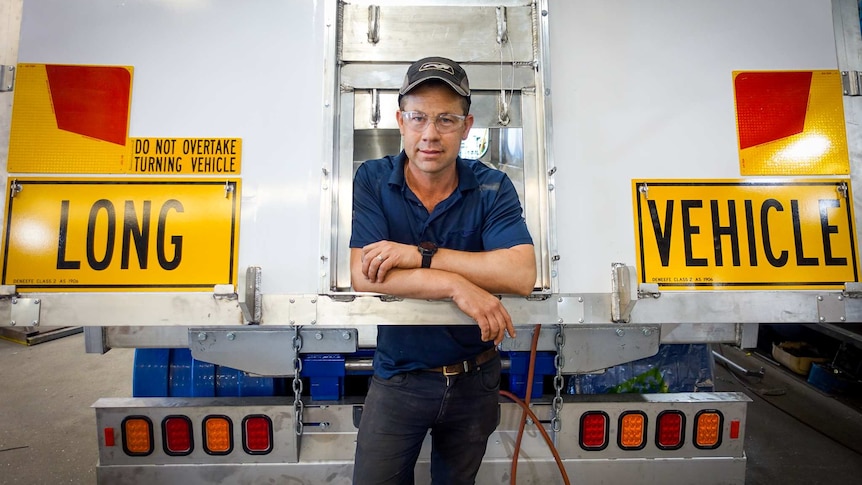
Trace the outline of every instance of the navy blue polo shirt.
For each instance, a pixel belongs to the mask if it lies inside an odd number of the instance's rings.
[[[349,246],[356,249],[383,239],[415,246],[424,241],[432,241],[442,248],[466,251],[485,251],[532,243],[514,185],[505,173],[488,167],[478,161],[457,158],[458,187],[448,198],[438,204],[430,214],[405,182],[403,166],[407,159],[403,151],[398,155],[364,162],[357,171],[354,180],[352,233]],[[378,329],[378,339],[374,362],[375,372],[385,379],[400,372],[443,366],[471,358],[493,346],[493,342],[482,342],[478,325],[427,326],[411,325],[380,325]]]

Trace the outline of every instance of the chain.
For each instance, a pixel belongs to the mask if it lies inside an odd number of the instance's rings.
[[[555,392],[555,396],[552,403],[553,411],[553,416],[551,420],[552,429],[555,433],[561,431],[561,413],[563,405],[563,399],[561,394],[563,387],[563,382],[562,369],[564,365],[564,357],[562,352],[565,345],[565,335],[563,331],[563,325],[559,323],[555,339],[556,355],[554,361],[554,365],[556,372],[553,382]]]
[[[300,351],[302,347],[302,338],[300,334],[300,325],[295,325],[295,334],[293,338],[293,348],[295,353],[293,361],[295,373],[293,381],[294,401],[295,423],[295,434],[300,437],[303,433],[303,415],[304,405],[301,399],[301,395],[303,390],[303,384],[301,379],[302,363],[300,356]]]

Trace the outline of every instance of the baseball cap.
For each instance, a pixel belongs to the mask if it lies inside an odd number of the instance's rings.
[[[399,91],[399,98],[409,92],[417,86],[425,81],[432,79],[438,79],[443,81],[449,85],[455,92],[469,100],[470,96],[470,89],[467,75],[463,68],[456,62],[446,58],[440,57],[427,57],[414,62],[408,69],[403,84]]]

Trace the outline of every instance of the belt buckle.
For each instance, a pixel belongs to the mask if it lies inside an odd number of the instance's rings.
[[[457,368],[458,364],[447,366],[442,366],[442,371],[443,375],[447,377],[469,372],[469,363],[466,361],[462,361],[461,364],[463,366],[463,370]],[[449,367],[454,367],[454,371],[449,371]]]

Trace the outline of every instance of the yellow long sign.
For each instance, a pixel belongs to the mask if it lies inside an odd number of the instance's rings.
[[[238,249],[239,209],[239,180],[126,179],[19,178],[11,180],[7,189],[7,208],[3,250],[2,284],[15,285],[18,291],[211,291],[215,284],[235,284]]]
[[[859,282],[859,266],[849,179],[761,181],[717,180],[633,180],[633,195],[639,280],[643,283],[657,283],[662,290],[723,289],[842,289],[845,282]]]

